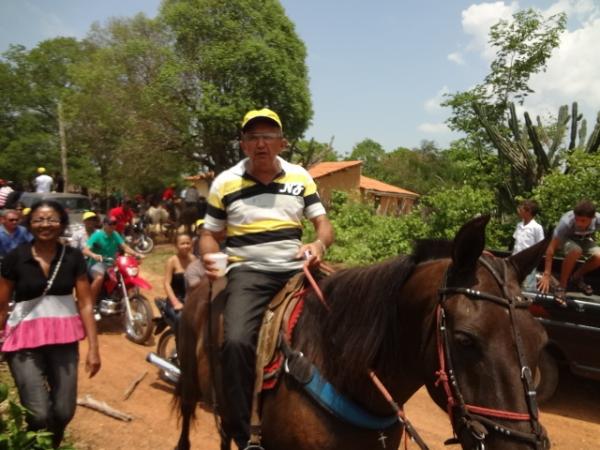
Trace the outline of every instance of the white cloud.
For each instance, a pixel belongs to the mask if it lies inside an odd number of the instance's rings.
[[[449,129],[445,123],[431,123],[425,122],[427,123],[423,123],[418,126],[418,130],[425,133],[436,134],[445,133],[449,131]]]
[[[431,98],[426,100],[424,104],[424,109],[429,113],[437,113],[442,111],[444,109],[439,105],[444,99],[445,94],[449,93],[449,89],[447,86],[443,86],[436,94],[435,96]]]
[[[464,65],[465,63],[464,59],[461,53],[459,52],[451,52],[453,53],[448,54],[447,59],[459,65]]]
[[[597,62],[598,46],[600,39],[600,17],[592,21],[588,21],[580,28],[562,34],[560,47],[554,51],[548,63],[546,72],[533,75],[530,81],[530,87],[536,92],[526,100],[526,108],[542,109],[545,103],[553,105],[553,113],[557,111],[559,105],[578,101],[580,106],[588,115],[593,113],[593,117],[587,117],[588,121],[595,121],[595,115],[600,105],[600,66]],[[600,5],[594,11],[600,10]]]
[[[548,9],[543,12],[546,17],[562,12],[566,12],[569,19],[578,19],[584,22],[592,21],[598,18],[600,14],[600,11],[597,4],[594,3],[594,0],[558,0],[557,2],[551,5]]]
[[[488,42],[489,38],[489,29],[501,19],[509,20],[519,8],[518,2],[515,1],[507,5],[504,1],[498,1],[493,3],[488,3],[474,4],[470,6],[462,12],[462,23],[463,31],[471,38],[466,50],[474,51],[480,53],[487,61],[491,61],[495,57],[495,52]]]

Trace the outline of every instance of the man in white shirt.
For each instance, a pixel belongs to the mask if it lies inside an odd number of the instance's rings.
[[[35,192],[40,193],[49,193],[52,187],[53,181],[52,177],[46,174],[46,169],[43,167],[39,167],[37,170],[38,176],[34,180]]]
[[[544,239],[544,233],[543,228],[534,218],[537,214],[539,210],[537,202],[530,200],[524,200],[517,209],[518,214],[522,221],[517,224],[515,231],[513,235],[514,240],[513,255],[530,247]],[[524,290],[535,290],[536,286],[536,269],[532,273],[527,276],[523,283]]]
[[[4,208],[6,203],[6,201],[9,195],[13,190],[4,179],[0,179],[0,208]]]

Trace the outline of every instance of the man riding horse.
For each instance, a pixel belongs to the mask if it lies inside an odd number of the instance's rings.
[[[207,254],[219,251],[218,233],[226,229],[226,252],[231,263],[227,270],[226,304],[224,314],[224,343],[220,351],[227,415],[223,424],[240,449],[245,448],[248,441],[251,399],[254,380],[257,337],[264,312],[271,299],[293,275],[302,269],[303,257],[308,256],[310,265],[317,266],[334,238],[333,227],[327,218],[313,179],[304,168],[286,161],[278,156],[287,146],[280,117],[273,111],[265,109],[248,111],[242,122],[241,146],[246,158],[217,177],[211,187],[203,231],[200,240],[200,249],[209,279],[216,280],[219,274]],[[308,218],[314,225],[317,238],[314,242],[302,245],[302,217]]]

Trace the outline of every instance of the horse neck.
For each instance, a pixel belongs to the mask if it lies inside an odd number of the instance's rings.
[[[307,299],[306,311],[297,328],[297,345],[336,388],[376,410],[388,408],[369,380],[368,373],[371,369],[380,377],[397,400],[402,403],[407,399],[424,383],[421,364],[421,353],[427,333],[423,333],[423,327],[431,328],[436,288],[427,288],[431,281],[422,276],[428,270],[431,277],[434,273],[427,263],[416,267],[413,273],[399,274],[404,267],[398,264],[397,269],[388,263],[366,273],[355,271],[330,280],[324,284],[325,297],[332,309],[329,314],[313,296]],[[346,289],[337,289],[335,283],[350,283]],[[423,281],[419,284],[413,282],[415,277]],[[362,282],[360,276],[369,281]],[[371,298],[377,294],[382,298]],[[391,276],[386,277],[387,270]]]

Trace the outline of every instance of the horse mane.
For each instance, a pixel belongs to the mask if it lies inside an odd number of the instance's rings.
[[[419,263],[446,257],[451,253],[451,242],[432,240],[417,241],[412,255],[399,256],[370,266],[358,267],[341,270],[322,280],[320,286],[330,309],[329,313],[312,293],[305,303],[306,313],[302,317],[297,329],[302,329],[302,337],[298,336],[308,348],[320,345],[320,352],[324,371],[329,381],[338,386],[358,385],[369,369],[376,367],[383,373],[389,373],[392,364],[396,363],[399,357],[397,344],[402,330],[399,326],[398,321],[402,299],[398,299],[398,294],[403,286]],[[339,370],[341,366],[353,368],[351,370]]]

